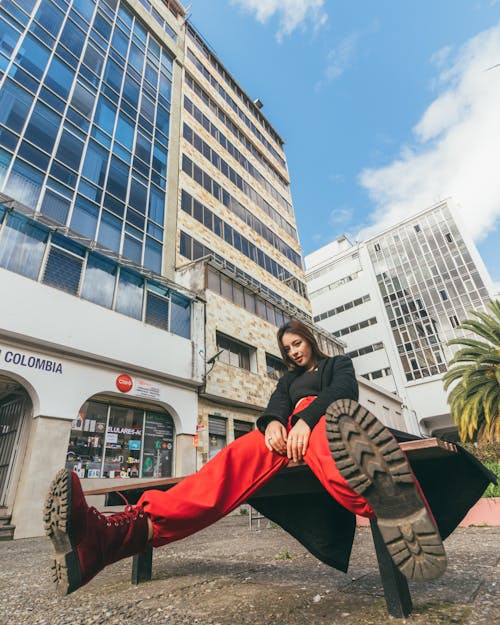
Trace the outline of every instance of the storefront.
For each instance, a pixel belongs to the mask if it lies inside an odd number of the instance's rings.
[[[94,488],[110,480],[152,479],[191,473],[196,469],[196,449],[193,444],[198,414],[197,386],[193,382],[180,384],[178,380],[138,375],[133,371],[115,368],[106,363],[75,356],[71,357],[50,350],[41,351],[29,350],[12,342],[0,341],[0,477],[1,505],[7,509],[16,528],[14,538],[43,535],[42,516],[43,501],[48,484],[56,472],[64,466],[77,471],[86,489],[91,481]],[[176,354],[177,361],[181,361],[182,353],[178,348]]]
[[[76,471],[81,478],[156,478],[173,476],[174,464],[175,428],[172,416],[167,412],[159,409],[143,408],[138,405],[129,406],[105,400],[97,401],[85,402],[78,416],[72,423],[66,461],[66,467]]]

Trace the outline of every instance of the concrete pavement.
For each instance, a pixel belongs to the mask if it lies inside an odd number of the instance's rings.
[[[348,574],[343,574],[319,562],[285,532],[264,520],[260,530],[249,530],[247,516],[230,516],[190,538],[154,551],[153,581],[136,587],[130,585],[131,560],[122,561],[107,568],[86,586],[70,596],[62,598],[56,595],[51,585],[49,567],[51,548],[49,539],[37,538],[0,543],[0,625],[88,625],[93,624],[154,625],[305,625],[377,625],[405,622],[387,615],[369,528],[358,528]],[[443,624],[490,625],[500,622],[500,528],[473,527],[458,529],[445,543],[449,561],[448,571],[440,579],[422,584],[411,584],[415,612],[405,621],[417,625]]]

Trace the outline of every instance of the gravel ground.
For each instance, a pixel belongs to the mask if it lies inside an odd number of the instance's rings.
[[[449,564],[447,572],[440,579],[422,584],[410,584],[415,610],[407,620],[390,618],[387,614],[369,528],[358,529],[348,574],[343,574],[319,562],[285,532],[265,521],[260,529],[249,530],[247,516],[231,516],[189,538],[154,551],[153,580],[137,587],[130,586],[131,560],[124,560],[109,567],[83,588],[68,597],[60,598],[52,589],[49,573],[50,541],[44,538],[27,539],[0,543],[0,625],[88,625],[92,624],[147,625],[305,625],[383,625],[387,623],[487,625],[500,624],[500,528],[477,527],[457,530],[446,542]]]

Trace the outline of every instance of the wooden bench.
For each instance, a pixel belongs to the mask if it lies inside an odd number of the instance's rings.
[[[407,580],[394,565],[377,526],[376,520],[371,520],[370,525],[388,612],[392,617],[405,618],[412,613],[412,602]],[[267,483],[258,490],[259,499],[294,493],[306,494],[316,492],[322,487],[306,463],[290,463],[282,469]],[[123,501],[117,493],[125,493],[130,502],[135,502],[144,491],[151,489],[168,490],[185,478],[181,477],[139,481],[135,480],[130,483],[85,491],[85,495],[105,495],[105,502],[107,506],[122,505]],[[456,448],[453,444],[433,438],[400,443],[400,447],[407,455],[411,461],[424,461],[430,458],[443,457],[456,453]],[[148,546],[146,550],[133,558],[132,573],[132,584],[136,585],[152,579],[152,548]]]

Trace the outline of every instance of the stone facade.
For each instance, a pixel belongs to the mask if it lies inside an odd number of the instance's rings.
[[[178,216],[178,231],[183,230],[205,246],[224,256],[227,260],[251,275],[308,315],[311,311],[309,301],[297,293],[284,281],[279,280],[257,264],[250,260],[191,216],[179,209]],[[305,283],[304,271],[285,256],[277,252],[273,245],[244,222],[180,169],[179,206],[182,188],[254,244],[302,282]],[[248,208],[269,228],[294,250],[300,253],[300,245],[285,229],[281,228],[262,210],[251,202],[248,196],[225,176],[188,141],[181,138],[181,151],[197,164],[244,206]],[[292,227],[297,228],[292,208],[289,213],[274,199],[264,186],[258,184],[245,168],[224,149],[205,128],[183,109],[182,114],[182,123],[186,123],[234,169],[242,179],[255,189]],[[243,122],[206,78],[200,74],[187,53],[185,59],[185,71],[189,72],[231,120],[242,134],[248,136],[248,129]],[[236,140],[211,109],[207,107],[201,98],[185,85],[185,93],[216,127],[225,133],[257,170],[271,182],[271,177],[262,168],[262,164]],[[263,145],[255,141],[258,148],[279,172],[281,177],[288,182],[288,172]],[[186,34],[186,45],[217,79],[218,75]],[[285,186],[273,178],[272,183],[276,185],[276,189],[291,206],[290,185]],[[179,241],[177,266],[185,264],[185,259],[179,255]],[[274,139],[268,134],[268,141],[278,147]],[[281,145],[277,151],[285,158]],[[237,98],[233,97],[241,107],[245,108]],[[231,96],[231,90],[224,84]]]
[[[206,350],[208,358],[217,353],[216,333],[219,332],[249,346],[254,352],[251,358],[251,370],[249,371],[216,360],[212,369],[207,375],[205,394],[238,404],[260,408],[264,408],[276,382],[266,376],[266,352],[280,359],[280,354],[276,340],[276,327],[264,320],[231,303],[226,299],[207,290],[206,317]]]

